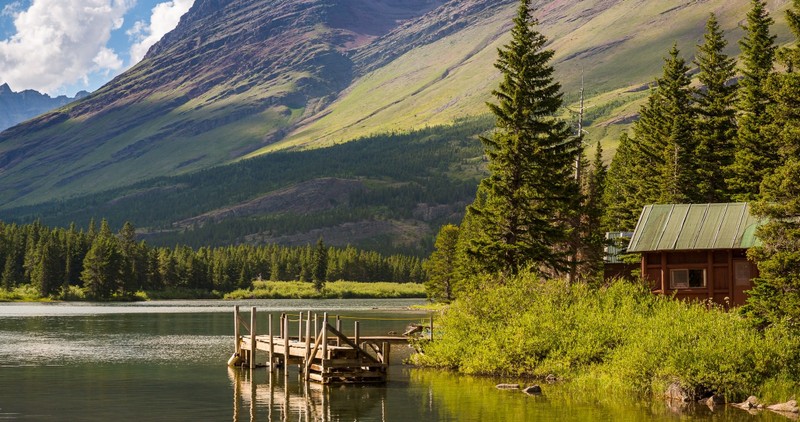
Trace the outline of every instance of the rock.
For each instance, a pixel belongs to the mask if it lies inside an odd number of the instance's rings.
[[[529,386],[522,390],[525,393],[529,395],[540,395],[542,394],[542,390],[540,386],[538,385],[531,385],[533,386]]]
[[[796,400],[789,400],[789,401],[768,406],[766,406],[767,409],[778,412],[793,413],[800,413],[800,409],[797,404]]]
[[[502,384],[497,384],[496,387],[498,389],[506,390],[515,389],[519,389],[521,385],[517,384],[510,384],[500,383]]]
[[[750,396],[745,400],[747,401],[734,405],[736,406],[745,409],[749,410],[750,409],[763,408],[763,404],[760,404],[759,400],[754,396]]]
[[[548,374],[545,379],[545,381],[549,383],[553,383],[557,381],[557,377],[553,374]]]
[[[679,383],[675,382],[670,384],[667,389],[664,393],[665,398],[671,401],[675,401],[686,402],[690,401],[691,396]]]
[[[726,401],[724,397],[715,394],[703,400],[703,403],[710,407],[712,407],[716,405],[721,405],[726,403]]]

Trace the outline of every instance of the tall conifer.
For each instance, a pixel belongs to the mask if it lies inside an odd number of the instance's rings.
[[[704,44],[698,46],[695,62],[699,69],[698,77],[701,87],[696,96],[696,116],[695,131],[697,139],[697,160],[696,176],[697,198],[705,203],[727,202],[731,199],[725,175],[720,175],[721,171],[730,167],[733,161],[734,141],[736,134],[735,107],[736,85],[730,82],[735,74],[735,60],[723,53],[728,44],[713,12],[707,21]]]
[[[560,84],[553,80],[553,69],[549,62],[553,56],[553,51],[543,49],[547,39],[535,29],[537,22],[531,17],[530,0],[521,0],[512,31],[512,40],[500,50],[496,66],[502,73],[503,77],[499,87],[493,93],[498,102],[489,104],[490,109],[496,118],[496,129],[491,137],[483,139],[489,161],[490,176],[481,182],[478,194],[485,202],[477,201],[467,210],[473,215],[476,231],[468,251],[483,271],[513,274],[529,266],[560,273],[568,268],[566,257],[571,253],[564,246],[569,234],[565,222],[579,192],[573,174],[573,166],[579,147],[566,123],[553,117],[562,103]]]
[[[765,131],[770,119],[767,113],[768,97],[766,89],[767,80],[773,72],[776,48],[775,43],[776,36],[770,33],[770,27],[773,23],[763,0],[751,0],[752,7],[747,16],[747,23],[745,27],[745,36],[739,42],[741,49],[742,77],[739,82],[738,119],[738,130],[733,164],[729,167],[730,176],[727,181],[732,191],[734,200],[747,201],[757,199],[759,192],[759,185],[766,175],[773,171],[777,164],[777,147],[774,143],[773,136]]]
[[[758,262],[759,276],[754,282],[754,288],[750,290],[747,303],[743,310],[761,326],[785,321],[792,328],[800,331],[800,72],[800,45],[800,0],[793,0],[793,8],[787,12],[787,20],[796,40],[795,45],[780,52],[780,56],[786,69],[785,73],[773,75],[769,84],[770,95],[776,101],[770,108],[771,132],[777,134],[778,159],[781,164],[774,173],[766,177],[761,186],[761,199],[754,204],[754,214],[767,219],[767,223],[760,227],[757,234],[763,245],[749,251],[750,257]]]

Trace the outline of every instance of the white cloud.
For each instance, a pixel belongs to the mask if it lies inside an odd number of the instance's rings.
[[[17,32],[11,38],[0,41],[0,79],[16,89],[30,88],[49,93],[53,93],[63,86],[87,80],[89,74],[96,72],[107,72],[120,69],[123,64],[115,52],[106,47],[112,30],[120,27],[124,15],[133,5],[136,0],[34,0],[29,8],[21,12],[19,2],[13,3],[3,9],[3,13],[12,14]]]
[[[127,34],[136,42],[131,46],[130,53],[131,65],[139,62],[145,55],[150,47],[163,37],[167,33],[175,28],[178,24],[182,15],[186,13],[193,4],[195,0],[173,0],[157,4],[153,9],[149,25],[143,21],[136,22],[133,27]]]

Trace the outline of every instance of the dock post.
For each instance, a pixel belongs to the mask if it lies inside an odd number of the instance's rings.
[[[252,307],[251,310],[250,336],[250,354],[249,365],[251,370],[255,368],[256,362],[256,307]]]
[[[239,307],[237,304],[234,308],[234,325],[235,347],[235,351],[234,349],[235,354],[239,355],[241,351],[240,348],[241,347],[240,340],[239,314]]]
[[[283,339],[284,349],[284,370],[288,375],[288,369],[290,353],[289,346],[289,320],[288,316],[284,318],[284,335]]]
[[[319,332],[318,325],[318,315],[316,312],[314,315],[314,335],[317,336]]]
[[[341,332],[341,320],[339,315],[337,315],[336,318],[336,329],[340,334]],[[341,346],[341,343],[338,337],[338,335],[336,339],[336,344],[337,346]]]
[[[328,359],[328,347],[327,340],[328,316],[326,311],[323,316],[322,333],[322,337],[323,357],[322,361],[323,371],[324,372],[325,361]]]
[[[383,342],[381,344],[381,349],[383,349],[381,353],[383,356],[383,363],[387,366],[389,366],[389,353],[391,353],[392,347],[391,343]]]
[[[301,311],[299,312],[298,333],[298,342],[302,342],[303,340],[302,330],[303,328],[303,312]]]
[[[360,344],[359,321],[355,321],[354,324],[354,343],[358,346],[356,349],[356,357],[358,358],[360,355],[360,348],[361,348]]]
[[[310,315],[310,311],[308,311],[306,319],[305,345],[304,358],[303,365],[309,358],[310,352],[311,330],[310,320],[311,316]]]
[[[433,334],[434,320],[433,313],[431,313],[430,316],[430,339],[432,342],[433,338]]]
[[[273,325],[273,317],[272,313],[269,313],[268,318],[268,323],[269,327],[268,331],[269,341],[269,370],[271,374],[274,369],[274,348]]]

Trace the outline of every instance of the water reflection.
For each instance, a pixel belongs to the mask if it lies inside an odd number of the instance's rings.
[[[305,382],[296,374],[288,372],[274,372],[263,369],[228,368],[228,375],[233,388],[233,421],[299,421],[370,420],[386,422],[386,389],[381,387],[352,385],[334,386]]]

